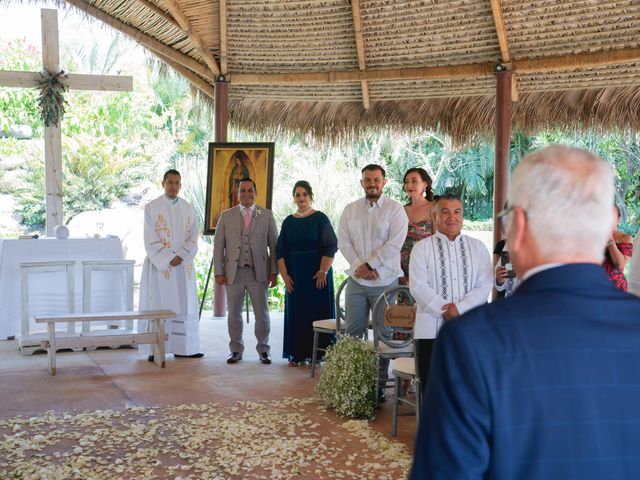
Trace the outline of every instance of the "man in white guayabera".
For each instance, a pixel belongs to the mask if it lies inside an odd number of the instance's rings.
[[[348,204],[341,215],[338,234],[338,248],[350,265],[346,272],[349,276],[345,294],[345,321],[347,334],[361,339],[367,329],[370,311],[381,294],[387,289],[397,285],[400,277],[404,276],[400,260],[400,251],[407,234],[408,218],[401,204],[383,195],[382,191],[386,183],[386,172],[380,165],[370,164],[362,169],[361,185],[365,193],[365,197]],[[380,361],[382,379],[385,377],[389,359]],[[379,400],[385,400],[384,390],[378,392]]]
[[[425,389],[433,347],[438,331],[444,322],[453,319],[477,306],[485,303],[491,290],[493,279],[490,255],[486,247],[481,241],[461,233],[463,222],[463,205],[458,195],[446,194],[437,199],[435,223],[436,229],[435,234],[416,243],[411,253],[409,265],[410,290],[416,302],[418,309],[414,332],[415,352],[418,362],[418,377]]]

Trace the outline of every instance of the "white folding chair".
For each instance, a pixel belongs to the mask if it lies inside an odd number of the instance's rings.
[[[133,311],[133,296],[134,260],[86,260],[82,262],[83,264],[83,313],[91,312],[92,286],[92,272],[109,272],[120,273],[118,280],[120,282],[123,300],[123,311]],[[127,320],[125,323],[125,330],[133,331],[133,320]],[[89,322],[83,322],[82,331],[86,333],[90,330]]]
[[[385,325],[385,308],[389,305],[399,304],[399,298],[402,305],[413,305],[415,302],[407,286],[396,286],[386,290],[379,297],[374,306],[372,314],[373,328],[373,343],[375,348],[378,352],[378,366],[380,366],[380,361],[384,359],[393,359],[405,357],[409,358],[413,357],[413,326],[409,327],[401,327]],[[392,381],[388,376],[388,372],[384,372],[384,377],[378,376],[377,391],[382,387],[385,388],[392,386]]]
[[[341,304],[341,297],[347,283],[348,279],[344,279],[338,288],[335,295],[336,307],[336,319],[327,319],[317,320],[313,322],[313,330],[314,334],[313,341],[312,359],[311,366],[311,377],[314,378],[317,362],[318,352],[325,352],[327,349],[318,347],[319,335],[322,334],[327,334],[333,336],[338,332],[344,331],[344,327],[341,323],[344,319],[344,309]]]

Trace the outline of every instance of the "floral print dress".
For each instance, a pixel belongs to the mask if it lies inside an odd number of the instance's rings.
[[[409,222],[407,236],[401,250],[401,267],[404,273],[404,277],[400,279],[400,285],[408,285],[409,273],[409,264],[410,254],[413,247],[417,242],[432,235],[432,224],[431,220],[424,220],[416,223]]]
[[[605,258],[603,264],[603,266],[608,275],[611,282],[618,288],[623,291],[627,292],[627,281],[622,269],[614,266],[611,260],[608,249],[605,252]],[[616,245],[622,254],[628,257],[632,257],[633,244],[628,242],[616,243]]]

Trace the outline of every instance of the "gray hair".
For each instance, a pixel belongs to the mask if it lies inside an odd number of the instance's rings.
[[[526,156],[513,172],[508,198],[508,206],[519,207],[526,212],[529,229],[543,257],[568,257],[579,254],[602,258],[606,242],[610,235],[613,223],[614,179],[612,170],[608,163],[591,153],[580,149],[557,145],[547,147]]]

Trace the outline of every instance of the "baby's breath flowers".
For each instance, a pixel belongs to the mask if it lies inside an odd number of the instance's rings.
[[[368,419],[374,416],[376,404],[376,392],[375,388],[378,371],[377,363],[378,359],[377,353],[373,346],[361,340],[348,336],[341,336],[336,343],[328,349],[326,356],[326,363],[316,391],[317,396],[324,402],[327,407],[336,411],[339,415],[356,419]]]

